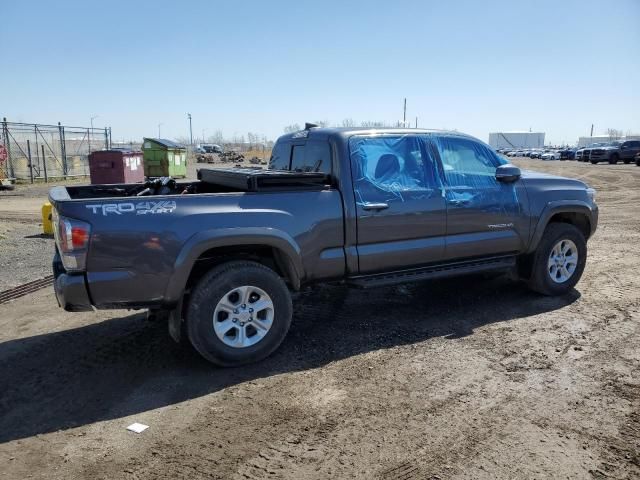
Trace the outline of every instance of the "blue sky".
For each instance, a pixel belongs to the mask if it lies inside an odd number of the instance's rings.
[[[193,115],[194,137],[220,130],[228,137],[254,132],[276,139],[285,125],[320,119],[338,124],[345,118],[394,122],[402,118],[402,100],[407,97],[407,116],[422,127],[458,129],[487,141],[489,131],[524,130],[545,131],[549,142],[574,142],[595,124],[595,134],[613,128],[640,133],[640,0],[440,1],[251,1],[151,2],[110,0],[106,2],[0,0],[0,115],[14,121],[87,125],[92,115],[96,126],[111,125],[114,140],[156,136],[160,122],[163,137],[188,136],[187,111]]]

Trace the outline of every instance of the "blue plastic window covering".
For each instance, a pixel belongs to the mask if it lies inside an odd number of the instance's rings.
[[[349,139],[350,155],[357,203],[384,201],[404,201],[410,198],[427,198],[441,193],[441,184],[431,152],[427,137],[423,135],[400,135],[396,136],[356,136]]]

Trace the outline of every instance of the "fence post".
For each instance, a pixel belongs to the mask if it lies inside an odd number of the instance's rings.
[[[48,183],[48,178],[45,153],[44,145],[41,145],[42,153],[43,165],[44,171],[45,183]]]
[[[63,165],[63,175],[65,179],[67,179],[68,173],[68,169],[66,153],[65,135],[64,128],[59,121],[58,126],[59,131],[61,154]]]
[[[34,183],[33,168],[32,158],[31,154],[30,141],[31,140],[27,139],[27,147],[28,165],[30,173],[30,183],[32,184]]]
[[[35,149],[36,155],[38,168],[37,169],[37,174],[40,175],[40,160],[39,156],[40,152],[38,138],[38,133],[37,124],[34,124]]]
[[[105,126],[104,131],[105,149],[106,150],[110,149],[109,148],[109,143],[108,130]]]
[[[7,123],[6,116],[3,119],[3,128],[2,128],[5,146],[7,153],[7,171],[9,178],[15,178],[15,173],[13,167],[11,152],[10,145],[10,140]]]

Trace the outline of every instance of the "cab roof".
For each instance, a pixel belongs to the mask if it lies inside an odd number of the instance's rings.
[[[457,131],[433,129],[397,128],[345,127],[311,127],[311,128],[284,134],[278,138],[278,141],[283,141],[310,138],[316,138],[341,137],[346,139],[354,135],[395,135],[418,134],[433,134],[462,137],[479,141],[477,138],[471,136]]]

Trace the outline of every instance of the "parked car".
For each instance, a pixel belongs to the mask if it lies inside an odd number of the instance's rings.
[[[580,149],[576,152],[576,158],[580,160],[581,161],[585,162],[589,161],[589,157],[592,148],[594,148],[604,144],[601,143],[594,143]]]
[[[223,149],[220,145],[214,144],[203,144],[199,147],[204,151],[201,153],[223,153]]]
[[[626,164],[631,163],[635,158],[638,153],[640,153],[640,140],[629,140],[621,143],[619,150],[619,158]]]
[[[59,186],[50,190],[55,232],[54,287],[59,305],[69,311],[120,308],[149,308],[154,317],[167,319],[173,340],[190,342],[203,357],[217,365],[234,366],[260,360],[274,351],[284,339],[292,320],[292,292],[313,283],[336,282],[366,288],[479,272],[510,272],[524,280],[531,289],[546,295],[564,295],[577,284],[585,267],[588,240],[597,229],[598,213],[594,191],[583,181],[526,171],[504,162],[485,143],[461,133],[411,129],[310,128],[282,136],[274,146],[268,169],[199,169],[199,181],[179,182],[161,178],[142,184]]]
[[[559,160],[560,156],[559,152],[555,151],[548,151],[544,153],[539,157],[543,160]]]
[[[566,148],[559,151],[561,161],[562,160],[571,160],[576,159],[576,154],[577,150],[572,148]]]
[[[616,164],[620,157],[620,147],[622,143],[621,141],[615,141],[609,143],[592,148],[590,152],[589,160],[592,164],[596,164],[602,161],[606,161],[611,164]]]

